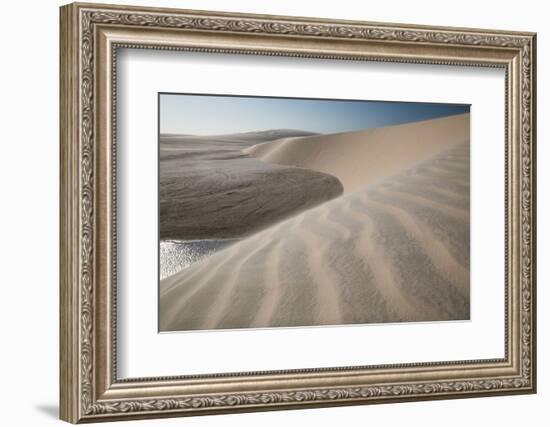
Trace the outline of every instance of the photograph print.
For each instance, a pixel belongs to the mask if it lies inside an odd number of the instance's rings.
[[[425,103],[193,94],[159,93],[159,332],[411,322],[470,320],[470,105]]]

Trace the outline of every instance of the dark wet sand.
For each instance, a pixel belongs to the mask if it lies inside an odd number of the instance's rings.
[[[166,240],[223,239],[244,237],[289,217],[340,195],[343,191],[342,183],[335,177],[328,174],[298,167],[270,164],[248,156],[240,151],[255,144],[284,137],[312,135],[304,132],[285,130],[214,137],[170,136],[160,136],[160,239]]]

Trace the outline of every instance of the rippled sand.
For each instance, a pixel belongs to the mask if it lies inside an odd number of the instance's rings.
[[[439,144],[432,143],[432,155],[427,150],[422,158],[403,156],[402,168],[395,169],[391,176],[378,177],[362,187],[346,191],[344,195],[303,212],[254,234],[162,281],[160,293],[160,331],[205,329],[320,325],[469,319],[470,311],[469,284],[470,242],[469,229],[469,139],[458,141],[441,140]],[[365,169],[375,160],[362,157]],[[469,126],[469,116],[464,114],[462,126]]]

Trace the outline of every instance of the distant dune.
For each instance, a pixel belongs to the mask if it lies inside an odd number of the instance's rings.
[[[342,183],[346,192],[350,192],[369,184],[383,177],[390,176],[416,164],[417,162],[445,149],[454,144],[461,143],[469,139],[469,113],[458,115],[382,128],[371,129],[363,131],[301,137],[291,137],[269,142],[261,143],[243,150],[249,155],[273,164],[301,167],[326,173],[337,177]]]
[[[264,327],[470,319],[469,284],[470,247],[469,224],[469,114],[439,119],[360,132],[284,140],[258,145],[246,151],[264,161],[306,167],[335,176],[344,184],[346,194],[294,215],[220,251],[161,281],[160,290],[160,331]]]
[[[313,136],[318,134],[313,132],[294,129],[270,129],[268,130],[245,132],[231,134],[215,135],[197,135],[175,134],[161,134],[161,140],[166,143],[182,141],[187,139],[195,141],[217,141],[241,143],[248,145],[251,143],[255,144],[262,142],[271,141],[284,138],[293,137]]]

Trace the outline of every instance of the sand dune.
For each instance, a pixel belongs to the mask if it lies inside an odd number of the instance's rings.
[[[345,192],[350,192],[369,184],[381,178],[393,175],[415,165],[418,162],[458,143],[463,143],[469,140],[469,113],[435,119],[363,131],[334,134],[284,138],[274,141],[260,143],[244,150],[247,154],[272,164],[295,166],[326,173],[335,176],[342,182]]]
[[[339,136],[317,136],[258,145],[248,152],[266,161],[300,165],[335,175],[343,182],[346,194],[296,215],[251,236],[161,281],[160,296],[160,331],[230,328],[292,326],[469,319],[469,165],[468,114],[447,118]]]

